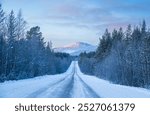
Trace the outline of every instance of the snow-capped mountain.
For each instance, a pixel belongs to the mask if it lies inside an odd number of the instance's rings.
[[[75,42],[77,43],[70,44],[62,47],[56,48],[54,48],[54,52],[59,52],[68,53],[73,56],[77,56],[81,53],[84,52],[88,52],[86,53],[93,51],[95,51],[97,47],[93,45],[87,43],[81,42]]]

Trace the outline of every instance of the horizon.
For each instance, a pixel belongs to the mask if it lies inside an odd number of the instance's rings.
[[[77,41],[73,42],[68,43],[70,44],[65,44],[62,46],[55,47],[54,45],[53,49],[58,48],[62,48],[65,47],[63,48],[73,45],[80,43],[82,44],[83,43],[94,46],[98,46],[97,45],[90,43],[82,41]]]
[[[147,21],[150,20],[150,13],[149,15],[150,7],[149,8],[150,1],[148,0],[128,0],[124,1],[114,0],[82,0],[84,1],[78,0],[64,0],[62,4],[62,0],[45,0],[44,2],[41,0],[31,0],[33,1],[25,0],[1,0],[2,6],[7,15],[8,15],[11,10],[14,10],[15,14],[17,14],[20,8],[22,10],[24,19],[28,22],[27,27],[28,25],[28,29],[33,26],[39,26],[41,29],[42,34],[43,32],[43,36],[45,39],[45,41],[52,41],[53,47],[60,47],[77,42],[82,42],[89,43],[93,45],[98,45],[99,41],[99,39],[104,32],[106,28],[108,28],[110,32],[115,28],[117,29],[121,26],[124,30],[126,28],[129,23],[133,26],[137,25],[142,22],[143,19],[145,19],[149,27],[150,23]]]

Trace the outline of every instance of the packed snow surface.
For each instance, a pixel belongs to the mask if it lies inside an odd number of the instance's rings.
[[[34,78],[30,79],[14,81],[9,81],[2,83],[0,83],[0,97],[3,98],[53,98],[150,98],[150,90],[145,89],[141,88],[131,87],[113,84],[107,81],[98,78],[94,76],[91,76],[83,74],[80,70],[77,61],[73,61],[69,68],[65,73],[56,75],[47,75]]]

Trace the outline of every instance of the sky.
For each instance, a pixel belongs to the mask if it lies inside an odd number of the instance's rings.
[[[45,41],[52,41],[53,45],[53,47],[57,47],[72,43],[82,41],[80,42],[85,42],[90,43],[96,45],[99,43],[99,38],[101,37],[107,27],[111,32],[114,28],[118,29],[120,27],[126,28],[128,24],[132,24],[133,26],[137,25],[141,23],[144,18],[149,26],[150,25],[150,21],[149,23],[150,17],[150,0],[0,0],[2,4],[3,8],[8,15],[12,9],[13,9],[16,14],[18,13],[19,9],[21,9],[23,14],[24,19],[28,22],[27,26],[29,30],[30,27],[36,26],[40,26],[42,32],[44,37],[45,37]]]

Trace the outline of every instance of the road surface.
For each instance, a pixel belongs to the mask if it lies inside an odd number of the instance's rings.
[[[34,98],[38,97],[39,98],[43,97],[44,99],[44,97],[49,98],[49,97],[52,98],[52,97],[57,98],[61,97],[62,98],[66,98],[77,97],[75,96],[80,97],[97,98],[101,97],[89,87],[88,84],[86,84],[78,74],[77,68],[78,64],[75,60],[70,67],[69,70],[71,70],[69,74],[68,72],[68,75],[65,75],[64,79],[62,79],[59,81],[53,84],[49,83],[51,84],[45,87],[43,87],[35,91],[26,97],[32,98],[30,97]],[[75,89],[78,87],[78,90]]]
[[[0,97],[3,98],[105,98],[103,97],[110,98],[144,98],[142,97],[150,98],[150,90],[141,88],[132,87],[119,85],[113,84],[108,81],[103,80],[93,76],[86,75],[81,72],[77,61],[73,61],[68,69],[65,73],[54,75],[47,75],[41,76],[34,78],[22,80],[14,81],[7,81],[3,83],[0,83]]]

